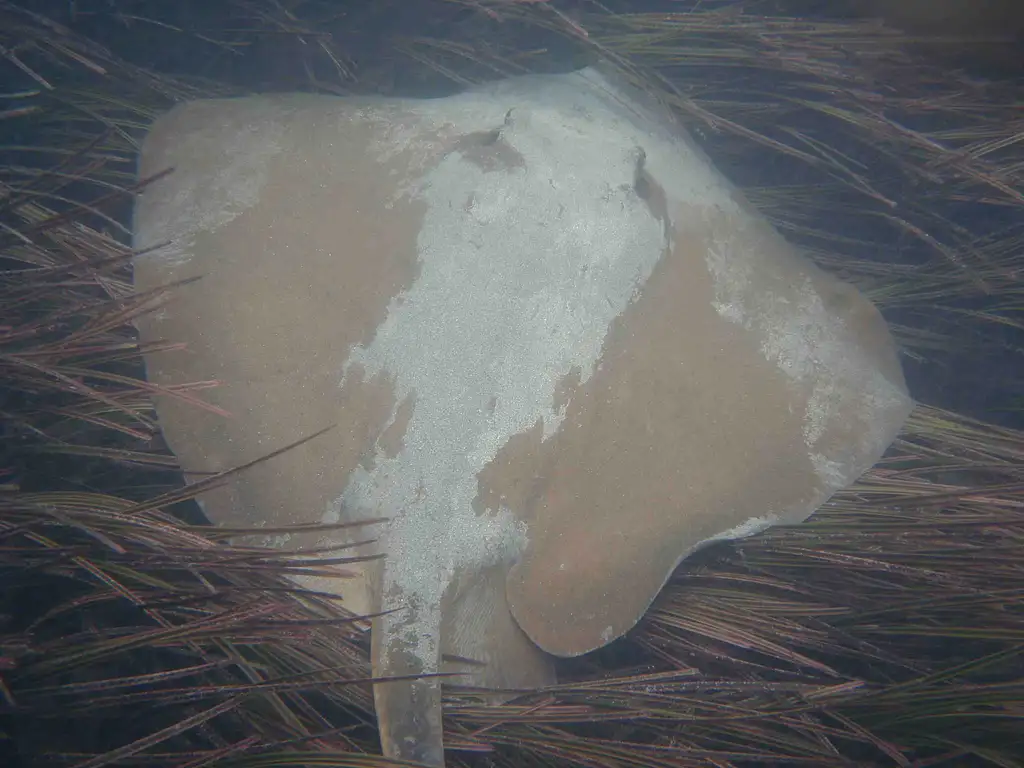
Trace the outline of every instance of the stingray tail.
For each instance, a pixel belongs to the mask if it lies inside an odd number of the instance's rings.
[[[444,765],[441,679],[437,677],[407,679],[438,673],[440,666],[439,629],[440,618],[438,609],[419,610],[415,607],[378,617],[373,620],[371,639],[373,674],[375,678],[402,678],[374,683],[374,696],[382,751],[385,757],[440,767]]]

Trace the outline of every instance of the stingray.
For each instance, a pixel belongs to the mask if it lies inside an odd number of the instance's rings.
[[[371,557],[351,581],[299,577],[303,585],[338,593],[351,610],[370,614],[375,706],[385,755],[443,766],[441,680],[488,691],[532,690],[554,682],[553,660],[599,649],[635,627],[680,561],[711,542],[749,536],[775,524],[798,524],[880,459],[911,409],[894,343],[880,313],[859,291],[816,268],[752,208],[669,115],[608,75],[587,69],[568,74],[513,78],[440,99],[344,98],[297,94],[191,101],[156,119],[140,153],[143,179],[171,170],[143,189],[135,208],[135,285],[145,291],[173,285],[166,303],[137,322],[142,342],[184,342],[185,351],[155,348],[146,355],[148,377],[161,386],[217,380],[208,399],[231,415],[221,418],[167,395],[156,403],[163,435],[188,474],[227,471],[333,425],[322,434],[201,495],[199,501],[213,524],[259,528],[383,519],[369,528],[256,536],[260,544],[299,551],[334,546]]]

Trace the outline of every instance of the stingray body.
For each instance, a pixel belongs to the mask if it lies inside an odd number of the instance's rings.
[[[373,672],[381,678],[457,671],[456,682],[493,690],[531,688],[553,682],[552,657],[580,655],[618,638],[636,624],[679,562],[704,544],[800,521],[879,459],[911,409],[894,346],[880,314],[861,294],[808,263],[755,213],[670,119],[592,69],[565,75],[517,78],[437,100],[347,99],[293,94],[183,104],[156,122],[141,152],[141,176],[175,169],[141,193],[136,210],[136,284],[144,290],[185,280],[162,309],[139,321],[142,340],[186,341],[187,351],[150,353],[147,373],[159,385],[218,379],[210,399],[232,415],[218,418],[170,397],[157,403],[164,435],[187,471],[213,472],[238,466],[333,424],[333,429],[200,498],[208,517],[220,525],[263,526],[389,518],[370,532],[266,536],[267,545],[298,549],[358,543],[359,554],[382,554],[352,580],[305,583],[338,592],[355,611],[387,612],[372,621]],[[374,685],[383,750],[390,755],[442,766],[441,684],[429,677]]]

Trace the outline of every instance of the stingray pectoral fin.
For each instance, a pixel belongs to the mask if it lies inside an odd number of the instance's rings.
[[[678,559],[678,553],[657,536],[657,530],[639,520],[637,527],[626,536],[604,524],[572,526],[571,521],[552,519],[545,528],[546,535],[531,543],[522,560],[507,574],[506,593],[511,613],[527,636],[543,650],[555,656],[570,657],[581,655],[603,646],[625,633],[637,623],[657,595]]]
[[[501,564],[459,573],[443,603],[442,635],[443,670],[452,676],[444,679],[446,685],[499,691],[486,696],[487,701],[496,702],[512,699],[517,693],[554,684],[556,679],[552,658],[533,643],[511,616],[506,599],[506,565]]]
[[[372,627],[371,656],[373,677],[381,681],[374,684],[374,697],[382,752],[386,757],[437,767],[444,766],[441,677],[415,677],[437,673],[440,664],[437,622],[421,615],[432,612],[410,609],[374,618]]]

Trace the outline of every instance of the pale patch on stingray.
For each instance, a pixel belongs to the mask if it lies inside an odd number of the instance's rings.
[[[149,152],[141,156],[140,177],[144,179],[166,170],[180,168],[186,172],[172,171],[171,175],[145,189],[147,205],[136,209],[135,232],[145,235],[136,239],[135,249],[144,251],[158,245],[163,246],[140,257],[160,259],[170,269],[191,258],[195,233],[216,231],[256,204],[267,181],[267,165],[281,150],[284,111],[278,102],[268,106],[253,102],[228,113],[223,108],[225,101],[212,100],[180,105],[165,116],[147,138]],[[203,125],[200,129],[182,130],[187,125]],[[159,165],[149,161],[159,156]]]
[[[480,510],[475,505],[479,474],[511,437],[539,423],[546,437],[555,434],[563,417],[557,388],[572,372],[585,382],[594,372],[608,326],[626,308],[663,253],[664,229],[630,190],[635,170],[635,147],[616,124],[588,123],[588,141],[579,142],[577,127],[565,121],[563,103],[531,101],[527,131],[491,96],[471,92],[446,101],[442,119],[433,114],[436,104],[426,102],[415,107],[427,132],[453,121],[468,135],[501,127],[502,157],[516,162],[485,162],[458,144],[421,179],[416,194],[428,207],[418,241],[420,274],[411,287],[395,298],[371,342],[354,348],[345,366],[363,365],[370,374],[385,371],[393,378],[398,399],[415,394],[416,406],[407,422],[401,450],[390,458],[382,456],[352,474],[339,504],[367,515],[393,514],[382,544],[389,557],[383,587],[384,609],[400,608],[392,599],[423,613],[423,626],[436,625],[435,608],[458,567],[513,561],[526,541],[521,521],[502,505]],[[421,631],[401,624],[402,645],[427,654],[433,650]],[[473,203],[467,215],[464,194],[473,189]]]
[[[395,458],[401,450],[404,444],[404,438],[415,408],[415,393],[409,393],[395,411],[391,420],[377,440],[377,449],[384,458],[391,459]]]
[[[779,523],[779,518],[775,515],[770,514],[764,516],[752,517],[748,520],[705,539],[698,543],[695,548],[699,549],[714,542],[735,540],[750,537],[762,532],[771,526]]]
[[[555,389],[552,407],[558,413],[564,416],[565,410],[571,400],[573,394],[578,388],[582,382],[581,372],[578,368],[574,367],[559,381]]]

